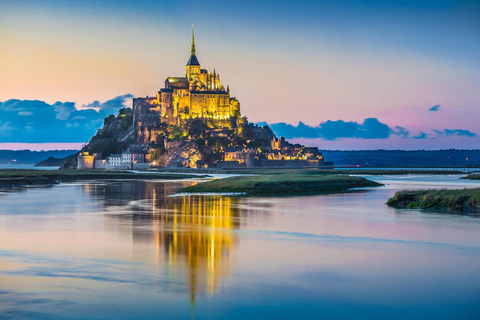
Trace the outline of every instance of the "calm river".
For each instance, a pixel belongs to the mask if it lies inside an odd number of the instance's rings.
[[[0,193],[0,319],[328,319],[480,319],[480,219],[467,216],[425,213],[388,208],[384,203],[397,190],[407,188],[458,187],[480,187],[480,182],[461,180],[454,176],[373,177],[389,185],[380,189],[344,194],[281,198],[243,198],[214,196],[168,197],[179,188],[196,182],[111,181],[63,184],[52,187],[38,187]]]

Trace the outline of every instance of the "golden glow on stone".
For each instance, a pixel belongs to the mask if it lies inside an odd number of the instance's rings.
[[[211,72],[206,69],[202,69],[197,60],[195,47],[193,27],[192,25],[192,37],[191,54],[189,62],[186,66],[186,72],[185,77],[167,77],[165,84],[165,88],[156,93],[156,99],[149,99],[150,109],[159,112],[165,123],[176,125],[179,119],[206,118],[215,119],[228,119],[231,117],[240,117],[240,102],[235,98],[230,96],[230,90],[225,88],[220,79],[220,75],[215,70]]]

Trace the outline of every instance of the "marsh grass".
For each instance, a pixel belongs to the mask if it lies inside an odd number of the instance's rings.
[[[311,194],[341,192],[354,188],[371,187],[382,186],[378,183],[364,178],[341,175],[324,174],[322,175],[302,174],[284,173],[282,174],[267,174],[252,176],[239,176],[210,181],[181,189],[179,192],[198,193],[245,193],[248,195],[278,195]]]
[[[461,179],[476,180],[480,180],[480,174],[471,174],[467,176]]]
[[[397,192],[394,196],[387,201],[387,205],[394,207],[401,208],[413,209],[417,208],[422,209],[428,209],[436,211],[453,212],[457,212],[480,213],[480,188],[476,188],[474,189],[464,189],[450,190],[446,189],[436,190],[404,191]]]

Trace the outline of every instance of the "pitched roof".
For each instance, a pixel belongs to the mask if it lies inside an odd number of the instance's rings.
[[[196,66],[200,66],[200,64],[195,54],[192,54],[189,59],[187,63],[187,66],[192,65]]]

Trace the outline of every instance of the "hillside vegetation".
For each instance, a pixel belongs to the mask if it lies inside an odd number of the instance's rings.
[[[133,116],[132,109],[128,108],[121,108],[117,115],[110,115],[104,119],[104,124],[102,129],[99,129],[95,136],[92,137],[88,144],[84,147],[83,151],[94,153],[102,153],[103,158],[115,153],[118,154],[129,147],[134,141],[133,136]]]

